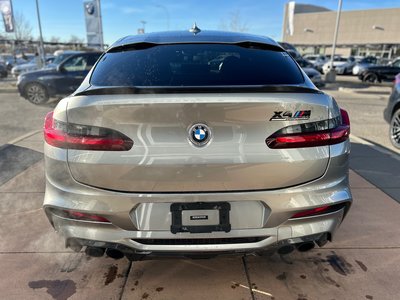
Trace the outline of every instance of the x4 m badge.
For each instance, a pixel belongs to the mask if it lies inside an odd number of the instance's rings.
[[[284,121],[303,120],[307,120],[310,118],[311,114],[311,110],[304,110],[302,111],[297,111],[293,114],[292,112],[288,111],[282,112],[284,111],[274,111],[274,115],[270,118],[270,121]]]

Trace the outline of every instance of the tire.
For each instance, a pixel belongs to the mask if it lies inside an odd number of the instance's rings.
[[[365,82],[374,83],[378,83],[380,82],[378,76],[374,73],[368,73],[364,76],[364,80]]]
[[[391,119],[389,131],[389,136],[390,140],[394,147],[400,149],[400,108],[394,112],[394,113]]]
[[[25,87],[24,92],[25,96],[27,100],[36,105],[42,104],[46,103],[49,99],[48,93],[45,87],[42,85],[38,83],[30,83]]]

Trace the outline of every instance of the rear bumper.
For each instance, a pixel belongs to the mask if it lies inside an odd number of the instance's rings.
[[[330,146],[331,157],[328,168],[323,176],[311,182],[294,187],[275,190],[238,192],[159,194],[141,194],[107,191],[80,184],[72,179],[65,161],[66,155],[65,150],[50,147],[46,152],[46,188],[44,208],[50,221],[58,232],[64,236],[67,246],[83,240],[92,243],[101,243],[97,246],[109,244],[125,246],[135,252],[148,254],[163,252],[171,253],[220,252],[251,252],[273,248],[281,243],[313,235],[329,233],[332,237],[346,214],[344,209],[320,216],[290,219],[295,213],[312,208],[346,202],[350,206],[352,199],[348,181],[348,156],[350,149],[350,141]],[[197,233],[181,233],[173,234],[170,230],[170,204],[178,202],[230,202],[232,207],[231,216],[232,231],[227,232]],[[52,208],[75,210],[103,216],[112,223],[100,223],[74,220],[61,217],[52,213]],[[260,210],[250,208],[247,212],[239,207],[256,207],[259,203]],[[208,243],[195,241],[209,239]],[[213,244],[212,239],[220,240]]]
[[[281,245],[290,244],[296,244],[307,240],[308,236],[314,236],[314,241],[327,232],[332,236],[342,221],[345,213],[343,209],[339,211],[321,216],[288,221],[275,227],[243,230],[233,230],[228,233],[215,232],[210,234],[173,234],[167,231],[127,231],[110,224],[100,224],[63,219],[54,215],[50,216],[55,229],[65,237],[67,246],[91,246],[107,248],[119,248],[124,247],[132,253],[146,255],[157,255],[157,253],[173,253],[177,254],[205,252],[228,253],[241,253],[263,251],[270,249],[277,248]]]

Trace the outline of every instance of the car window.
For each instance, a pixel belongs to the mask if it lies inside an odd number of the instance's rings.
[[[87,57],[85,56],[75,56],[65,62],[63,66],[66,71],[71,72],[78,71],[82,71],[86,70],[87,64]]]
[[[256,85],[279,84],[297,84],[305,82],[301,72],[291,57],[285,52],[278,50],[268,50],[242,47],[234,45],[216,44],[178,44],[174,45],[159,45],[145,49],[106,53],[95,67],[91,79],[91,84],[99,86],[206,86],[229,85]]]
[[[396,60],[395,62],[394,60],[393,66],[396,67],[400,67],[400,60]]]

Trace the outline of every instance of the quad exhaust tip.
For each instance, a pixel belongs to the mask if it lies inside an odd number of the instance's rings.
[[[124,253],[116,249],[110,248],[109,247],[106,251],[106,255],[112,258],[118,260],[116,259],[120,259],[124,257],[125,256]]]
[[[312,250],[315,246],[314,242],[306,242],[302,243],[301,243],[297,245],[296,246],[298,251],[301,252],[306,252]]]
[[[306,252],[312,250],[315,246],[314,242],[305,242],[301,243],[292,245],[291,244],[280,247],[277,251],[278,254],[281,255],[286,255],[291,253],[296,249],[300,252]]]
[[[86,255],[93,257],[101,257],[105,254],[104,253],[109,257],[115,259],[120,259],[124,257],[125,256],[124,253],[119,250],[111,248],[107,248],[107,249],[99,247],[87,246],[85,250]]]
[[[102,257],[104,254],[105,250],[104,248],[96,247],[87,246],[85,250],[86,255],[93,257]]]

